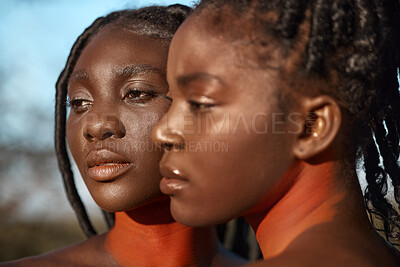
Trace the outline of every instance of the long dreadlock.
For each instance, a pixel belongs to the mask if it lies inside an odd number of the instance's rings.
[[[364,193],[366,208],[370,215],[374,213],[378,219],[383,221],[383,229],[379,229],[373,218],[372,225],[379,231],[383,231],[388,241],[394,242],[400,239],[400,216],[396,208],[400,208],[400,172],[399,159],[400,149],[399,145],[400,129],[400,101],[398,75],[400,64],[400,0],[274,0],[270,1],[254,0],[203,0],[198,5],[194,13],[207,9],[219,12],[227,7],[233,15],[252,22],[258,40],[254,40],[250,44],[255,46],[253,50],[259,60],[263,58],[263,49],[271,38],[280,44],[281,50],[289,50],[304,39],[304,31],[300,31],[302,23],[309,23],[309,31],[304,53],[298,70],[308,77],[322,78],[329,81],[331,72],[336,72],[340,82],[334,90],[326,88],[319,89],[337,99],[340,105],[349,115],[352,127],[348,146],[353,148],[349,156],[351,167],[355,169],[357,157],[363,160],[367,183],[367,187]],[[209,22],[214,24],[215,28],[229,26],[219,13],[215,13],[215,18]],[[393,187],[395,207],[387,200],[389,179]],[[268,19],[267,12],[278,14],[275,20]],[[217,33],[228,35],[232,32],[225,29]],[[382,157],[383,164],[379,164]]]

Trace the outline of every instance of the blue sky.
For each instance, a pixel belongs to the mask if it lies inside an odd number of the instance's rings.
[[[52,145],[52,122],[55,90],[54,86],[57,78],[64,65],[72,44],[85,28],[91,24],[95,18],[118,9],[129,8],[135,8],[147,5],[166,5],[176,3],[190,5],[193,0],[178,1],[172,0],[129,0],[80,0],[0,0],[0,85],[1,103],[8,112],[1,114],[3,122],[0,126],[0,140],[19,140],[26,145]],[[36,128],[36,135],[26,139],[26,129]],[[31,125],[38,122],[31,117],[39,111],[41,115],[40,125]]]

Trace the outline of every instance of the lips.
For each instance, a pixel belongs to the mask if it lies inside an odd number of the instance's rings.
[[[123,175],[127,172],[133,167],[133,163],[123,157],[122,156],[108,150],[92,150],[88,155],[86,160],[88,168],[88,173],[91,178],[96,181],[101,182],[110,182]]]
[[[172,197],[181,192],[184,188],[188,186],[188,181],[177,168],[169,167],[166,166],[162,164],[160,164],[160,171],[163,177],[161,181],[160,182],[160,189],[164,194],[169,195]]]

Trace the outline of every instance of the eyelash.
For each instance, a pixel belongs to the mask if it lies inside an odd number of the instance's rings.
[[[82,99],[74,99],[70,100],[67,100],[67,106],[72,108],[75,113],[80,113],[84,112],[89,109],[92,105],[92,102],[88,100]]]
[[[173,101],[173,100],[170,96],[166,95],[161,95],[161,96],[172,103]]]
[[[127,99],[127,100],[132,102],[137,103],[143,104],[148,102],[158,96],[158,94],[154,92],[150,91],[143,91],[135,89],[131,89],[123,98],[123,100]]]
[[[215,106],[216,106],[216,104],[204,103],[199,102],[191,100],[188,100],[189,106],[190,104],[190,109],[193,111],[206,111],[211,108]]]

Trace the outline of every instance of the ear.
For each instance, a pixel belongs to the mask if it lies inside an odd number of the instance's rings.
[[[303,99],[302,107],[303,113],[302,122],[302,132],[297,137],[294,144],[293,151],[295,157],[302,160],[307,160],[324,151],[332,144],[337,136],[341,126],[342,117],[340,108],[336,101],[332,97],[324,95]]]

